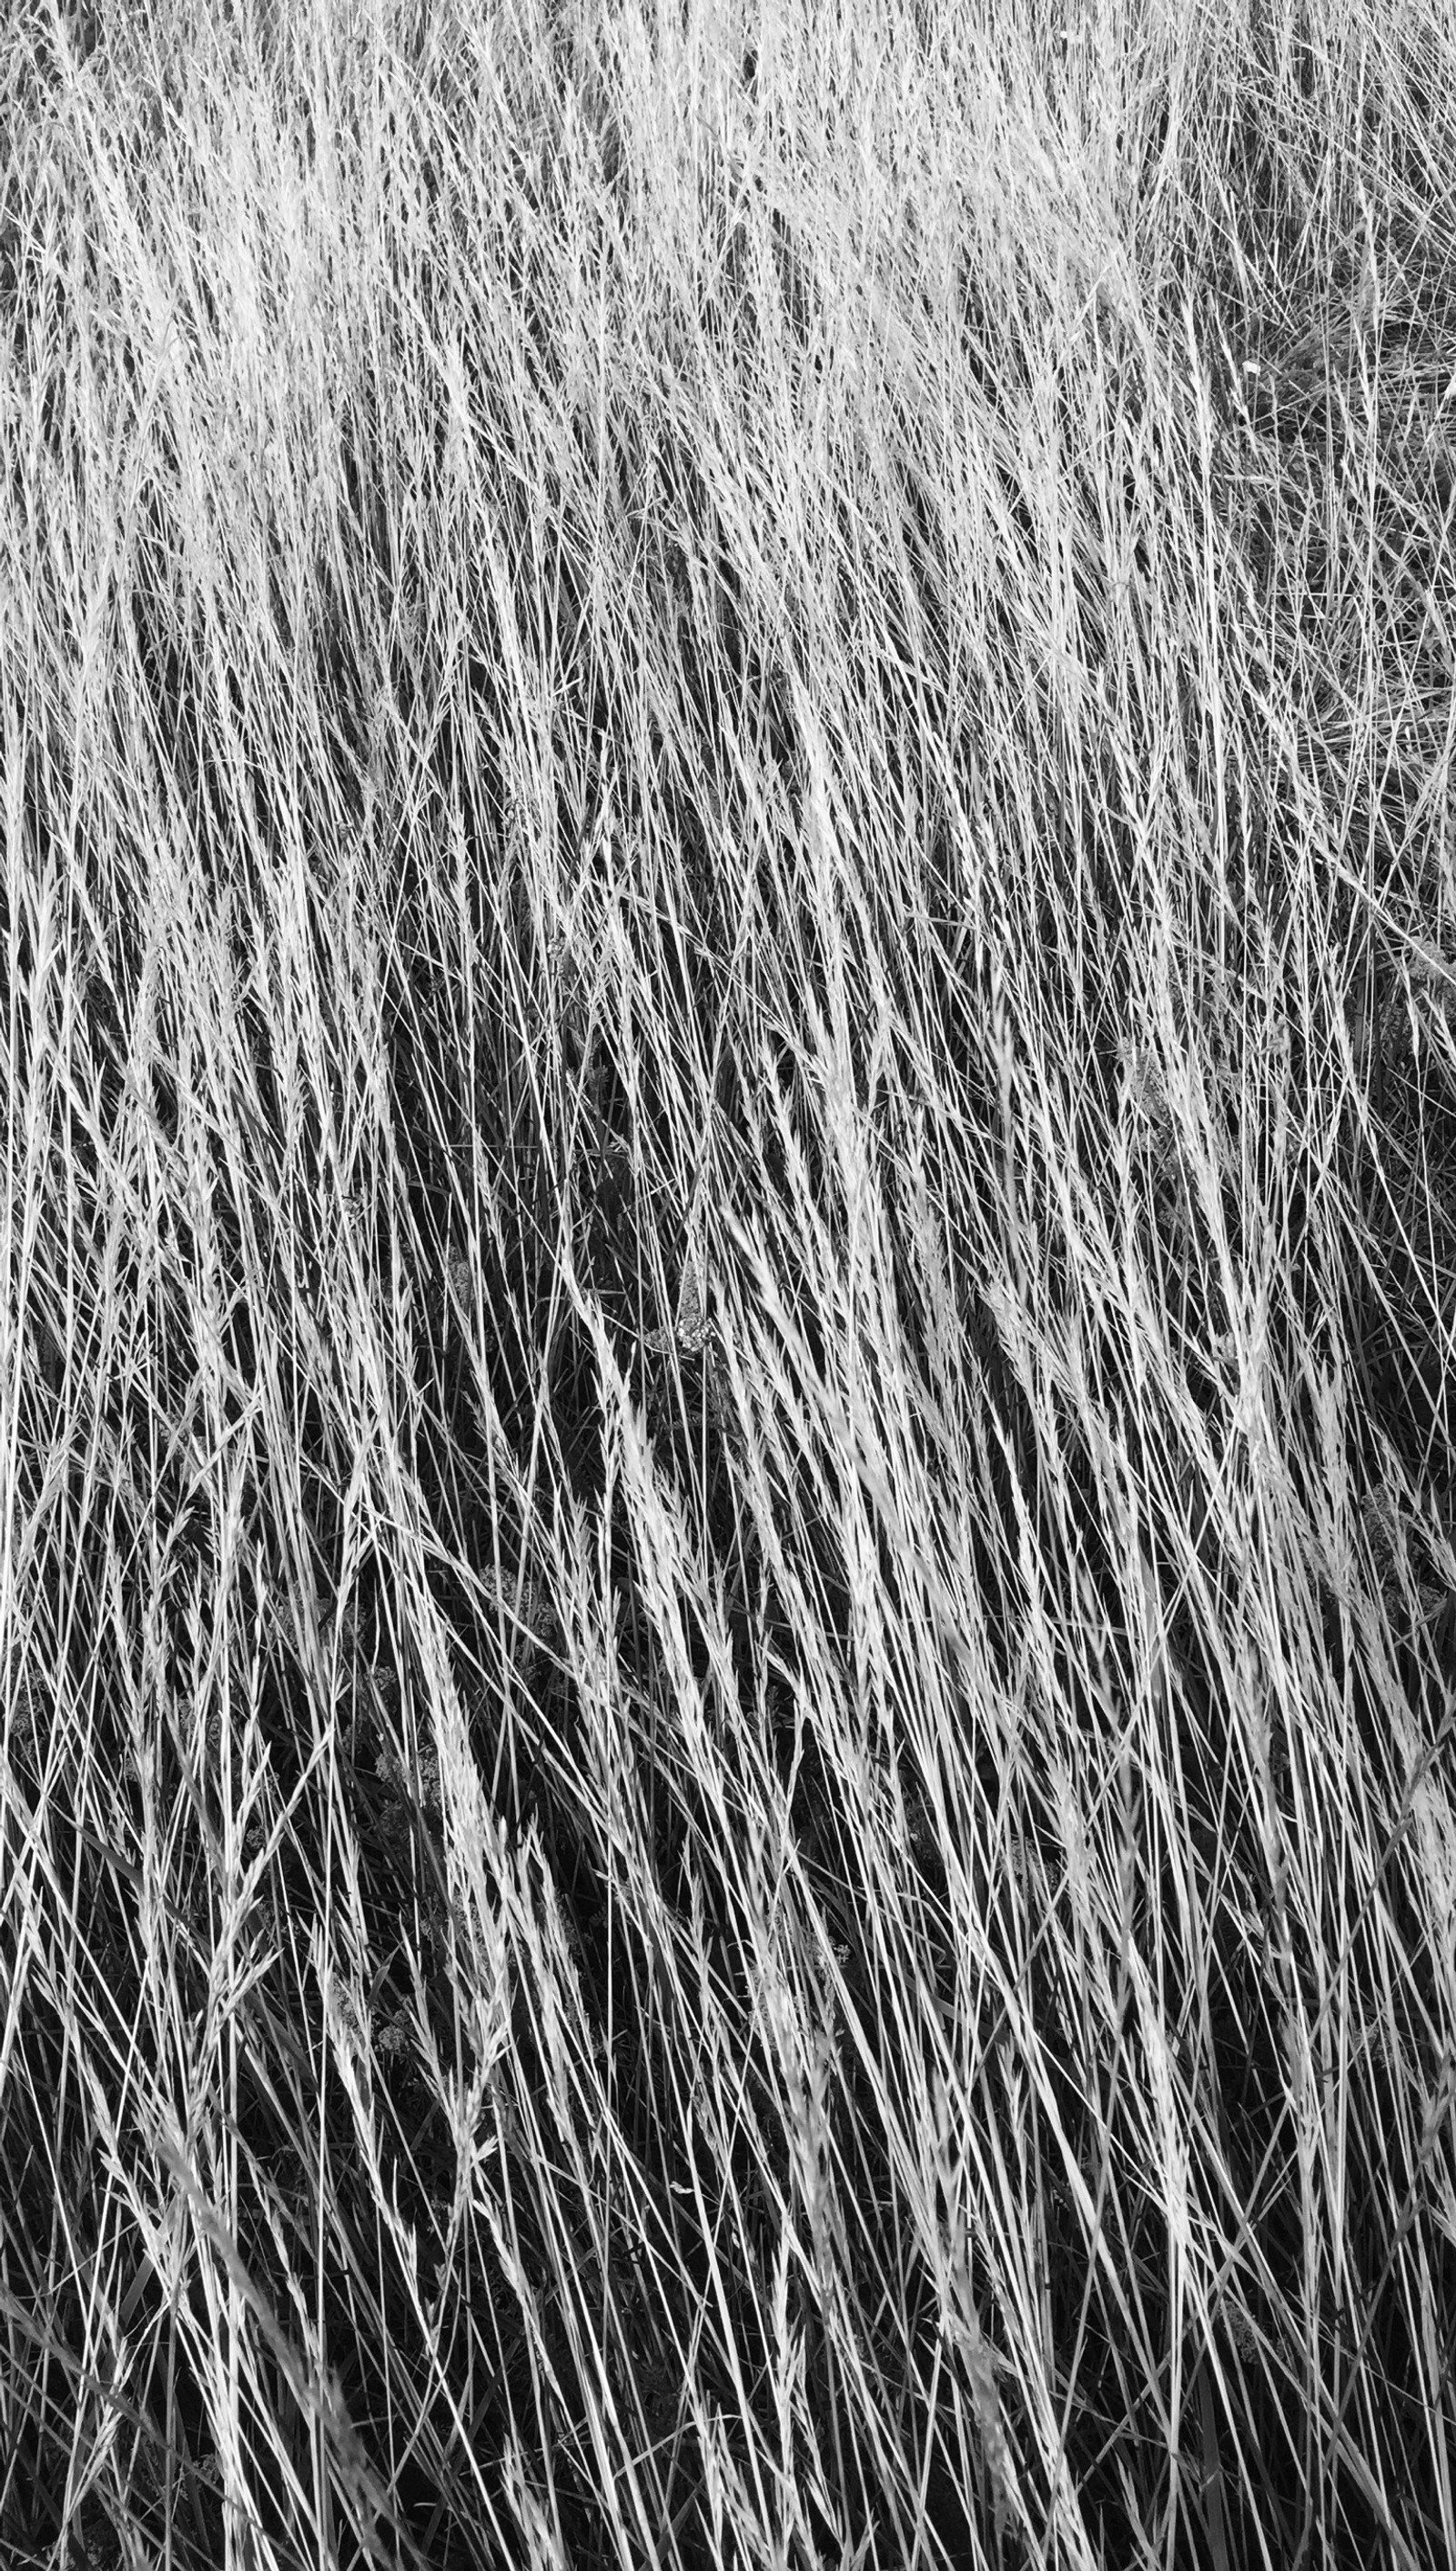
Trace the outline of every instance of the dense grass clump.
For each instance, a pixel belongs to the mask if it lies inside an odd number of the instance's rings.
[[[1456,1549],[1450,1378],[1456,1239],[1456,879],[1451,858],[1456,63],[1443,14],[1414,4],[739,10],[728,0],[112,0],[7,13],[0,50],[0,677],[4,777],[0,1447],[0,2554],[59,2571],[381,2565],[1420,2565],[1456,2557]]]

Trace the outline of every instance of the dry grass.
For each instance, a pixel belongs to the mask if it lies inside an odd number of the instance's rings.
[[[7,21],[0,61],[0,600],[6,1032],[0,1321],[0,2551],[17,2564],[131,2566],[1420,2564],[1456,2557],[1456,1880],[1452,1343],[1453,75],[1439,12],[1285,7],[884,15],[579,7],[105,0],[94,50],[49,12]]]

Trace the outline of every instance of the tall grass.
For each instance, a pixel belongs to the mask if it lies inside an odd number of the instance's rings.
[[[1415,6],[742,9],[537,0],[105,0],[94,51],[51,9],[7,14],[0,102],[0,641],[5,792],[0,1611],[0,2548],[10,2562],[102,2566],[1426,2564],[1456,2556],[1456,1823],[1451,1283],[1456,1204],[1452,712],[1456,66],[1443,13]]]

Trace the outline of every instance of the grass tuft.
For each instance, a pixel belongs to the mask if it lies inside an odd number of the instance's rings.
[[[845,13],[374,0],[110,0],[8,13],[0,43],[0,929],[7,1059],[0,1094],[0,2553],[40,2571],[478,2565],[1420,2564],[1456,2557],[1451,2385],[1456,2323],[1456,1478],[1449,1405],[1456,1184],[1451,746],[1454,63],[1438,12],[1223,0],[1212,10]]]

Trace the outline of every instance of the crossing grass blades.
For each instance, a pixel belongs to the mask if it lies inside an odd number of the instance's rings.
[[[1287,7],[880,14],[437,0],[103,0],[96,19],[12,11],[0,44],[0,678],[5,773],[0,1618],[0,2551],[54,2571],[411,2564],[1420,2564],[1454,2556],[1452,1256],[1452,70],[1439,12]]]

